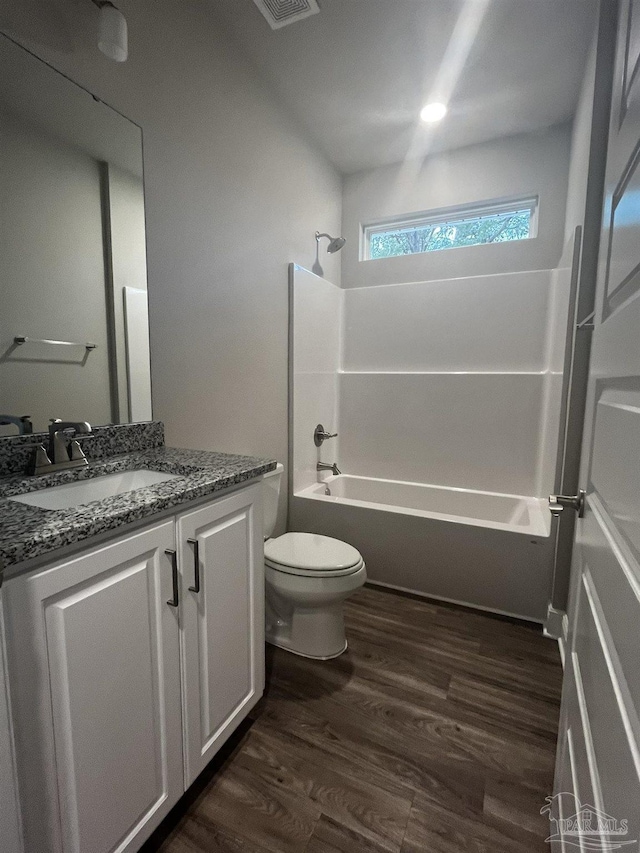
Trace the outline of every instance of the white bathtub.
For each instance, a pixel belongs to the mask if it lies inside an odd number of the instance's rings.
[[[534,497],[501,494],[340,474],[296,492],[292,501],[291,528],[331,535],[349,542],[360,550],[366,562],[369,579],[373,582],[442,599],[537,621],[544,621],[552,572],[551,522],[546,502]]]
[[[549,514],[546,503],[536,498],[460,489],[406,482],[353,476],[341,474],[297,492],[298,496],[426,517],[431,517],[460,523],[528,533],[544,537],[549,535]]]

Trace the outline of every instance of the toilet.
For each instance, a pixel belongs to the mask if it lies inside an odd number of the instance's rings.
[[[338,657],[347,649],[342,606],[342,602],[365,583],[367,577],[364,560],[356,548],[337,539],[310,533],[293,532],[269,539],[275,527],[283,465],[279,464],[275,470],[264,475],[263,485],[264,509],[266,604],[266,639],[268,643],[302,656],[322,660]]]

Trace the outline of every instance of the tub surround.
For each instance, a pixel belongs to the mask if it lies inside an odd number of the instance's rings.
[[[534,271],[345,289],[343,293],[342,338],[343,353],[338,378],[338,430],[341,434],[339,465],[345,473],[465,489],[543,498],[555,489],[553,472],[556,456],[569,279],[553,270]]]
[[[317,462],[321,461],[333,463],[341,461],[341,435],[324,443],[321,448],[316,447],[313,439],[315,427],[321,422],[329,433],[340,433],[338,403],[342,344],[341,339],[344,292],[333,283],[292,263],[289,269],[289,280],[291,300],[291,330],[292,352],[290,400],[291,414],[290,434],[292,438],[289,449],[289,468],[294,493],[317,482]]]
[[[553,490],[562,382],[562,359],[570,282],[565,270],[542,270],[342,289],[294,265],[291,271],[292,341],[291,361],[292,423],[290,530],[316,533],[348,541],[362,553],[371,582],[536,621],[544,621],[553,571],[553,528],[545,500]],[[313,431],[318,422],[340,436],[319,451],[314,445]],[[317,462],[338,463],[342,477],[318,477]]]
[[[33,477],[15,474],[0,479],[0,559],[7,569],[14,565],[89,539],[97,535],[153,516],[166,510],[251,480],[276,467],[275,461],[215,452],[177,449],[164,446],[163,424],[156,422],[95,429],[95,444],[85,441],[84,447],[90,460],[89,467]],[[178,475],[177,479],[63,510],[47,510],[8,500],[11,496],[93,477],[138,469],[148,469]],[[31,445],[38,442],[17,441],[18,446]],[[144,447],[145,440],[150,440],[151,446]],[[15,437],[24,440],[35,436]]]
[[[292,491],[296,493],[317,483],[316,460],[336,462],[343,472],[360,477],[374,477],[453,488],[544,498],[553,491],[571,260],[558,269],[342,289],[294,264],[291,271],[292,316]],[[318,452],[310,438],[317,423],[340,436]]]

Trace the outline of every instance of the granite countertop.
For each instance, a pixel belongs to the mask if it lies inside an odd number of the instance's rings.
[[[0,478],[0,561],[6,568],[42,555],[77,543],[103,533],[154,515],[168,509],[253,479],[276,467],[276,462],[249,457],[213,452],[176,449],[160,446],[91,462],[86,468],[64,471],[47,475],[30,477],[15,475]],[[179,478],[64,510],[48,510],[8,500],[9,496],[107,474],[143,468],[178,475]]]

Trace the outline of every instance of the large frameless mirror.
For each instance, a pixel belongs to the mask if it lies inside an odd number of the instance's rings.
[[[150,420],[151,400],[144,201],[141,128],[8,39],[0,35],[0,410],[0,436],[47,429],[50,417],[101,424]]]

